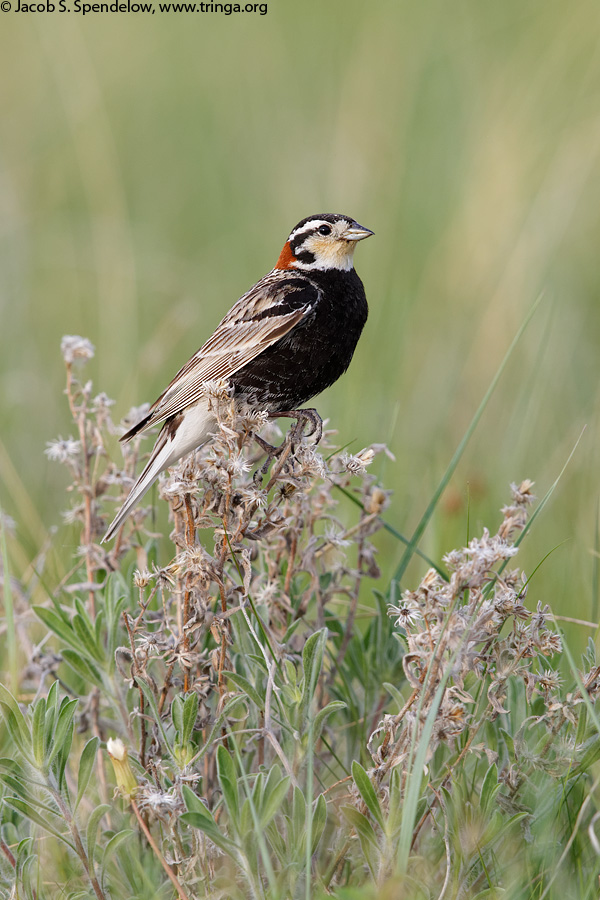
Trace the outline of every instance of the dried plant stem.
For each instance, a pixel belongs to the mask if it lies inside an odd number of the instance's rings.
[[[91,553],[92,535],[92,486],[90,478],[90,453],[87,440],[86,417],[86,409],[77,407],[73,391],[72,365],[67,362],[66,367],[67,385],[66,390],[70,411],[74,421],[77,425],[81,447],[83,464],[83,483],[80,487],[84,502],[84,524],[83,545],[85,549],[85,557],[87,580],[91,586],[94,582],[94,567]],[[91,617],[95,619],[95,602],[94,591],[90,588],[88,595],[88,604]]]
[[[271,476],[265,490],[268,493],[276,482],[292,450],[291,440],[288,434],[287,441],[287,445],[278,456],[276,464],[273,467],[271,471]]]
[[[323,791],[324,796],[325,795],[339,786],[353,780],[352,779],[352,775],[349,775],[337,781],[332,785],[331,785]]]
[[[448,817],[441,801],[440,794],[436,790],[435,794],[443,814],[444,820],[444,833],[443,838],[446,856],[446,869],[444,881],[439,895],[437,900],[443,900],[444,897],[449,884],[452,867],[452,860],[449,833],[449,826]]]
[[[382,757],[386,758],[386,763],[377,771],[377,780],[379,785],[387,773],[395,756],[395,752],[400,743],[402,736],[398,739],[391,754],[388,751],[390,740],[391,731],[387,731],[382,743],[381,752]],[[398,727],[406,714],[420,694],[420,689],[415,687],[408,700],[402,709],[394,719],[394,729]]]
[[[569,622],[567,623],[575,624],[594,629],[598,629],[599,623],[597,622],[593,622],[567,616],[558,615],[554,614],[554,618],[558,621]]]
[[[338,870],[343,863],[345,857],[352,843],[352,837],[348,837],[345,841],[341,849],[336,856],[334,861],[330,867],[323,880],[324,889],[328,889],[330,883],[335,877]]]
[[[94,868],[94,863],[93,859],[89,859],[85,849],[77,826],[70,809],[64,800],[59,790],[53,785],[48,786],[56,803],[68,827],[74,842],[75,848],[98,900],[106,900],[105,895],[98,881]]]
[[[183,619],[182,624],[183,650],[186,657],[186,663],[190,647],[189,637],[187,626],[190,618],[191,598],[191,585],[192,577],[190,572],[186,577],[186,586],[184,596]],[[196,529],[192,504],[190,495],[186,493],[185,498],[186,520],[186,540],[188,548],[192,549],[195,544]],[[187,693],[190,688],[190,670],[187,664],[184,667],[184,692]]]
[[[292,577],[294,569],[294,563],[297,546],[297,532],[294,531],[291,536],[288,557],[286,575],[284,585],[284,594],[289,598]]]
[[[361,516],[361,519],[353,526],[345,531],[341,536],[341,540],[346,540],[357,532],[363,529],[368,524],[378,518],[376,513]],[[315,557],[318,558],[334,546],[329,540],[315,552]]]
[[[146,838],[152,849],[178,894],[180,900],[190,900],[189,896],[184,890],[175,875],[172,869],[167,863],[152,836],[133,798],[131,798],[130,803],[131,807]]]
[[[173,660],[168,667],[158,704],[158,710],[162,715],[163,708],[171,686],[171,679],[176,664],[176,660]]]
[[[137,688],[139,696],[140,724],[140,749],[139,756],[142,767],[146,768],[145,756],[146,748],[146,741],[147,737],[145,719],[145,698],[142,690],[135,676],[132,681]],[[128,633],[133,661],[135,661],[135,649],[134,638],[135,624],[132,630],[127,613],[123,611],[123,619]]]
[[[353,628],[358,602],[360,587],[362,580],[362,574],[363,556],[365,536],[361,529],[358,545],[357,574],[354,589],[351,594],[351,598],[350,605],[347,617],[344,636],[336,658],[336,668],[339,668],[345,656],[349,644],[353,634]],[[335,676],[335,670],[331,669],[328,681],[330,685]],[[364,518],[360,519],[359,526],[365,526]]]
[[[475,737],[486,720],[492,707],[488,707],[478,723],[476,728],[473,729],[460,753],[443,779],[437,791],[434,791],[434,799],[426,809],[415,827],[411,844],[411,849],[414,849],[419,835],[428,817],[432,814],[435,807],[440,798],[439,791],[447,785],[452,776],[452,772],[456,769],[467,754]]]
[[[222,624],[221,641],[218,666],[218,686],[221,699],[225,691],[225,684],[223,674],[226,656],[227,644],[227,636],[226,625]],[[221,607],[221,612],[225,615],[227,611],[226,597],[223,582],[219,581],[219,588]]]
[[[95,736],[102,741],[100,722],[100,692],[98,688],[94,688],[90,698],[90,702],[92,717],[92,729]],[[96,768],[98,776],[100,796],[103,803],[106,803],[108,798],[108,791],[105,771],[104,766],[104,760],[102,754],[98,754],[96,761]]]

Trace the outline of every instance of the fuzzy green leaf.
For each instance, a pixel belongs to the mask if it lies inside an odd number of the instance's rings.
[[[372,784],[365,770],[355,759],[352,763],[352,777],[358,789],[362,799],[372,816],[383,830],[384,824],[383,817],[378,797]]]
[[[83,651],[97,662],[103,664],[105,661],[104,649],[98,646],[95,633],[87,615],[75,614],[72,622],[74,631],[79,639],[79,646]]]
[[[303,720],[307,717],[307,712],[316,688],[321,670],[327,634],[327,629],[324,628],[310,636],[305,643],[302,654],[304,677],[301,706]]]
[[[38,810],[42,810],[52,816],[56,815],[56,808],[44,802],[31,792],[31,782],[25,781],[7,773],[0,773],[0,781],[8,787],[17,797]]]
[[[393,698],[398,707],[398,710],[401,710],[404,706],[406,701],[403,698],[401,693],[396,686],[388,682],[384,682],[383,686]]]
[[[52,744],[48,759],[50,765],[52,761],[68,742],[70,748],[72,737],[72,725],[75,712],[78,702],[76,698],[61,705],[58,720],[54,734],[52,738]]]
[[[79,644],[74,630],[68,622],[54,611],[41,606],[34,606],[33,611],[46,627],[71,646],[76,649]]]
[[[365,816],[353,807],[344,806],[341,809],[344,816],[356,831],[366,860],[373,876],[376,874],[378,867],[379,845],[375,833],[371,824]]]
[[[102,856],[102,868],[104,869],[109,859],[117,850],[120,845],[129,837],[137,833],[131,829],[124,829],[121,831],[116,833],[110,838],[105,847]]]
[[[281,642],[284,647],[294,634],[303,621],[303,618],[300,617],[295,619],[286,631]]]
[[[242,805],[242,806],[239,818],[239,832],[242,837],[252,836],[251,837],[249,848],[255,844],[255,821],[252,809],[252,802],[250,797],[246,797]]]
[[[49,712],[52,708],[54,710],[55,718],[58,713],[60,692],[60,685],[58,680],[55,680],[49,688],[46,700],[47,709]]]
[[[194,828],[201,830],[218,846],[229,854],[236,845],[228,838],[223,835],[209,810],[187,785],[184,785],[182,789],[183,798],[187,808],[188,812],[181,815],[180,820]]]
[[[186,698],[183,707],[182,732],[181,743],[185,744],[190,740],[196,721],[198,710],[199,700],[198,693],[192,692]]]
[[[265,702],[256,689],[245,677],[235,672],[230,671],[225,673],[227,678],[240,688],[258,709],[264,710]]]
[[[201,814],[206,814],[214,824],[214,821],[212,815],[206,806],[196,794],[192,790],[188,785],[184,784],[182,786],[182,794],[187,810],[191,812],[197,812]]]
[[[324,795],[320,794],[316,801],[313,813],[312,822],[312,841],[311,854],[315,853],[325,827],[327,818],[327,805]]]
[[[363,837],[375,848],[379,848],[377,837],[373,828],[367,817],[353,807],[344,806],[340,809],[347,820],[355,829],[359,837]]]
[[[105,814],[111,811],[111,807],[107,804],[101,804],[93,810],[89,818],[87,828],[87,853],[91,866],[94,859],[98,828],[100,821]]]
[[[182,697],[178,695],[172,700],[170,712],[172,721],[175,728],[180,737],[180,741],[183,742],[182,736],[183,730],[183,701]]]
[[[188,812],[183,814],[178,818],[181,822],[204,832],[211,841],[219,847],[227,854],[237,859],[239,855],[239,851],[236,844],[230,839],[222,834],[214,822],[209,822],[201,813],[195,812]]]
[[[503,728],[500,728],[499,730],[503,737],[509,754],[510,761],[512,762],[516,759],[515,744],[513,737],[510,733]]]
[[[290,841],[289,830],[287,834],[281,830],[277,821],[271,821],[265,828],[265,835],[281,866],[285,867],[289,864],[290,858],[294,851],[296,844]],[[285,822],[289,824],[289,820],[286,816]]]
[[[259,816],[260,822],[263,827],[272,819],[279,810],[284,799],[288,792],[290,783],[290,778],[286,776],[277,783],[268,779],[264,789]]]
[[[61,653],[63,660],[79,675],[86,681],[100,688],[104,688],[104,685],[101,673],[94,663],[84,657],[77,651],[70,649],[63,649]]]
[[[227,807],[232,823],[237,826],[239,814],[239,804],[237,780],[233,759],[222,744],[218,746],[217,755],[217,772],[225,803]]]
[[[38,769],[43,767],[45,760],[45,749],[46,745],[45,734],[46,706],[46,702],[45,698],[41,698],[36,701],[33,711],[31,730],[33,755]]]
[[[401,824],[402,814],[402,790],[400,773],[398,768],[394,768],[391,773],[389,791],[388,816],[386,828],[386,832],[389,837],[393,837]]]
[[[28,802],[15,797],[5,797],[4,802],[31,821],[38,825],[45,831],[58,839],[75,851],[75,847],[67,836],[63,835],[55,828]]]
[[[579,775],[585,772],[600,759],[600,735],[593,735],[595,736],[585,743],[585,749],[578,764],[574,766],[572,772],[569,774],[575,774]]]
[[[299,843],[301,837],[305,829],[306,823],[306,802],[303,793],[299,787],[295,786],[293,791],[291,823],[293,828],[293,834],[292,839],[295,844]]]
[[[78,773],[78,784],[77,795],[74,809],[76,810],[84,794],[89,782],[93,768],[99,743],[99,739],[93,736],[86,744],[81,754]]]
[[[496,764],[492,764],[488,769],[482,783],[480,795],[480,805],[482,810],[489,813],[491,805],[502,786],[498,782],[498,772]]]
[[[26,750],[30,759],[31,741],[31,735],[30,728],[25,717],[22,712],[18,703],[9,691],[0,683],[0,708],[12,738],[15,743],[22,751]]]
[[[335,712],[342,709],[345,709],[347,706],[346,702],[334,700],[329,702],[326,706],[317,713],[314,720],[312,733],[313,745],[315,745],[319,739],[327,718]]]

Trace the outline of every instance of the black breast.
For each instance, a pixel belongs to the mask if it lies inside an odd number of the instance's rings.
[[[318,288],[320,296],[312,312],[286,335],[231,377],[236,396],[254,405],[273,412],[293,409],[305,403],[335,382],[349,366],[357,343],[367,318],[368,308],[363,284],[353,268],[348,273],[337,270],[311,271],[307,277]]]

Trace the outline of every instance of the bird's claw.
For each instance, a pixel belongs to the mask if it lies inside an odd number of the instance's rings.
[[[323,423],[317,409],[306,409],[292,410],[268,414],[270,418],[286,417],[295,418],[296,422],[289,431],[281,445],[276,447],[270,444],[258,435],[254,433],[254,438],[259,445],[267,454],[265,462],[256,471],[253,477],[254,482],[260,482],[274,459],[280,456],[286,447],[290,444],[292,453],[303,437],[314,436],[316,445],[320,442],[323,432]],[[305,433],[306,424],[310,425],[310,429]]]

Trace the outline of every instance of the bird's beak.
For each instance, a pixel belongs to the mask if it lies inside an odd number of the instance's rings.
[[[374,232],[360,225],[357,222],[353,222],[341,235],[342,239],[349,241],[360,241],[374,234]]]

